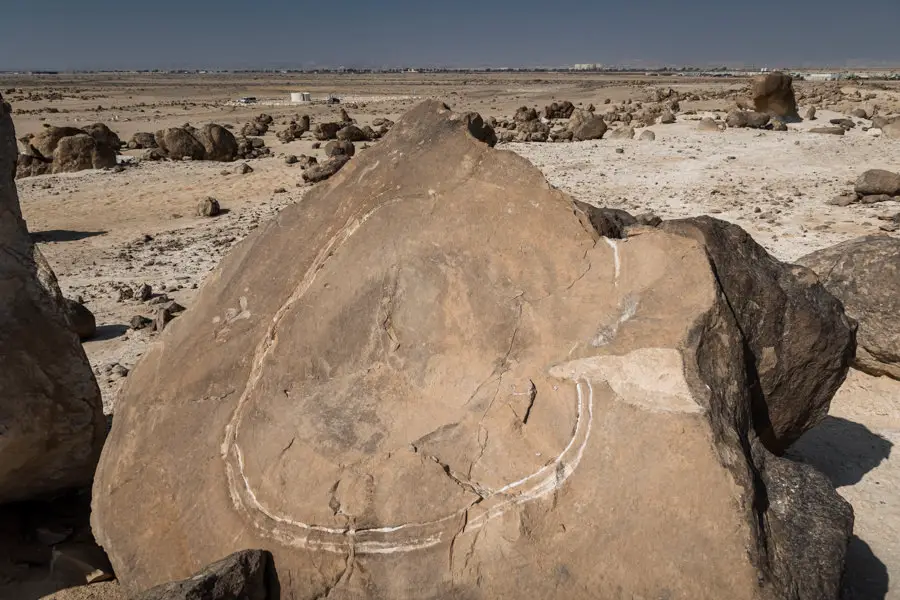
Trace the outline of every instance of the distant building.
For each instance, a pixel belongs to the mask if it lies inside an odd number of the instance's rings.
[[[597,70],[602,70],[602,64],[592,63],[584,63],[582,64],[576,64],[571,67],[572,70],[584,71]]]
[[[832,81],[837,80],[840,78],[838,74],[834,73],[809,73],[803,75],[803,78],[808,81]]]

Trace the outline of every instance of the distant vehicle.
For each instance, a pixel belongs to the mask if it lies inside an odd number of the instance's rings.
[[[237,100],[238,103],[243,104],[254,104],[258,101],[256,97],[242,97]]]
[[[341,102],[340,98],[335,95],[331,94],[327,97],[326,102],[326,104],[340,104]]]

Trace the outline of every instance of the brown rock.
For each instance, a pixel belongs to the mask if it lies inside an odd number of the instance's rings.
[[[234,135],[225,128],[217,124],[208,124],[197,130],[194,136],[203,146],[205,151],[203,158],[207,160],[225,162],[230,162],[235,160],[238,155],[238,144]]]
[[[797,261],[818,273],[825,288],[842,302],[848,315],[859,322],[858,343],[854,364],[856,368],[876,376],[888,376],[900,380],[900,322],[897,318],[900,309],[900,240],[884,235],[871,235],[852,240],[804,256]]]
[[[773,72],[755,78],[752,83],[751,94],[754,106],[756,111],[766,113],[774,117],[780,117],[786,121],[799,121],[800,119],[797,109],[796,101],[793,89],[791,76],[780,72]]]
[[[355,154],[355,147],[353,143],[349,141],[339,140],[335,140],[327,143],[324,147],[325,155],[329,157],[344,155],[351,157]]]
[[[570,119],[568,126],[573,135],[573,140],[580,141],[598,139],[602,138],[607,130],[607,126],[603,118],[587,111],[580,110],[576,110]]]
[[[2,433],[0,445],[0,503],[12,502],[89,484],[105,438],[106,426],[99,390],[77,335],[71,329],[56,278],[43,256],[33,245],[21,213],[13,176],[16,158],[15,136],[9,106],[0,98],[0,251],[0,313],[3,323],[0,332],[1,364],[0,372],[0,418]]]
[[[168,158],[175,160],[180,160],[185,157],[189,157],[195,160],[201,160],[205,158],[206,154],[206,150],[204,145],[194,137],[191,132],[183,128],[170,128],[156,132],[155,137],[158,147]]]
[[[845,129],[842,127],[817,127],[807,130],[811,133],[824,134],[837,135],[841,136],[845,134]]]
[[[351,158],[346,155],[340,155],[332,157],[323,163],[313,164],[303,171],[303,180],[310,183],[315,183],[326,180],[338,172]]]
[[[81,303],[71,299],[65,299],[64,303],[66,310],[66,315],[72,329],[81,340],[87,340],[92,338],[96,333],[96,321],[92,312]]]
[[[218,200],[212,197],[207,197],[198,204],[198,215],[205,217],[212,217],[220,214],[221,210]]]
[[[571,201],[517,154],[496,151],[471,137],[467,122],[431,100],[414,108],[380,144],[351,161],[334,180],[315,189],[233,249],[162,344],[153,345],[125,382],[94,488],[92,530],[109,554],[123,587],[130,592],[184,576],[234,550],[262,547],[272,552],[284,598],[608,598],[619,597],[728,598],[732,600],[837,599],[853,513],[821,473],[770,453],[756,434],[759,374],[806,381],[819,378],[824,386],[791,399],[790,414],[803,414],[806,398],[818,408],[832,381],[826,364],[837,329],[815,348],[772,339],[777,355],[763,349],[759,366],[744,352],[758,337],[745,338],[729,303],[732,284],[747,295],[743,309],[759,320],[751,335],[790,323],[805,343],[811,328],[794,321],[785,306],[806,307],[805,291],[771,280],[774,292],[748,285],[725,263],[719,276],[709,261],[720,251],[695,239],[654,229],[623,242],[602,239],[576,216]],[[725,243],[751,274],[760,268],[790,278],[790,267]],[[828,304],[811,322],[834,326]],[[785,406],[770,404],[773,417],[783,417]]]
[[[338,132],[344,126],[340,123],[318,123],[313,130],[313,133],[316,139],[320,141],[325,141],[335,139]]]
[[[45,126],[44,129],[30,140],[31,146],[37,151],[38,155],[51,160],[59,142],[62,138],[83,134],[84,131],[71,127],[63,127]]]
[[[871,169],[862,173],[858,178],[855,185],[855,192],[863,196],[884,194],[890,196],[895,196],[900,195],[900,174],[880,169]]]

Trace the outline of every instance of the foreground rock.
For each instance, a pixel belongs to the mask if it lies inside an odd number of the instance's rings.
[[[199,572],[182,581],[162,584],[135,596],[133,600],[274,600],[277,596],[274,568],[269,552],[260,550],[244,550],[235,553],[206,567]]]
[[[2,353],[0,376],[0,503],[26,499],[90,483],[107,429],[99,390],[77,335],[71,330],[64,302],[52,270],[32,243],[21,213],[12,175],[16,159],[16,144],[9,106],[0,99],[0,253],[0,346]]]
[[[779,71],[755,77],[751,86],[752,100],[756,111],[766,113],[773,117],[779,117],[787,122],[800,120],[792,84],[792,77]]]
[[[821,288],[793,285],[794,270],[760,254],[722,223],[711,221],[710,243],[697,238],[707,225],[684,224],[676,233],[651,228],[625,242],[604,239],[578,215],[570,198],[549,186],[539,171],[514,153],[495,151],[469,134],[475,122],[430,100],[412,110],[377,147],[368,150],[234,249],[207,281],[191,309],[174,322],[128,377],[95,483],[92,525],[129,592],[181,577],[240,548],[266,548],[274,555],[283,598],[616,598],[836,599],[853,515],[821,473],[771,454],[758,433],[786,438],[814,422],[831,380],[811,396],[777,402],[783,390],[761,386],[760,376],[808,380],[821,376],[814,349],[767,338],[786,318],[802,341],[817,324],[841,330],[841,316],[826,311],[809,325],[791,318],[819,299]],[[741,267],[709,260],[728,250],[746,253]],[[764,308],[730,309],[731,294],[743,294]],[[747,338],[740,331],[744,316],[761,320]],[[777,289],[761,290],[754,284],[765,279]]]
[[[886,375],[900,380],[900,263],[900,240],[891,237],[874,235],[855,239],[810,254],[797,261],[818,273],[824,286],[842,302],[848,314],[859,322],[858,342],[854,367],[876,376]]]
[[[336,155],[332,155],[326,162],[314,164],[305,169],[302,176],[304,180],[309,183],[315,183],[326,180],[335,174],[345,166],[352,156],[346,154],[340,154]]]

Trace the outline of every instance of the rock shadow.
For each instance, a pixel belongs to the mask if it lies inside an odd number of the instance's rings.
[[[856,536],[853,536],[849,543],[846,559],[845,572],[841,596],[841,600],[883,600],[886,596],[889,589],[889,575],[886,565],[875,556],[868,544]]]
[[[129,330],[128,326],[120,324],[112,324],[110,325],[102,325],[97,327],[95,335],[84,341],[87,343],[92,342],[109,340],[120,336],[124,334]]]
[[[62,242],[76,241],[92,237],[106,234],[108,231],[83,231],[61,230],[49,230],[38,232],[32,232],[31,236],[33,243]]]
[[[786,453],[787,457],[813,466],[828,477],[837,488],[858,483],[864,475],[875,468],[890,456],[893,443],[874,433],[861,424],[837,417],[828,416],[822,423],[804,434]]]

